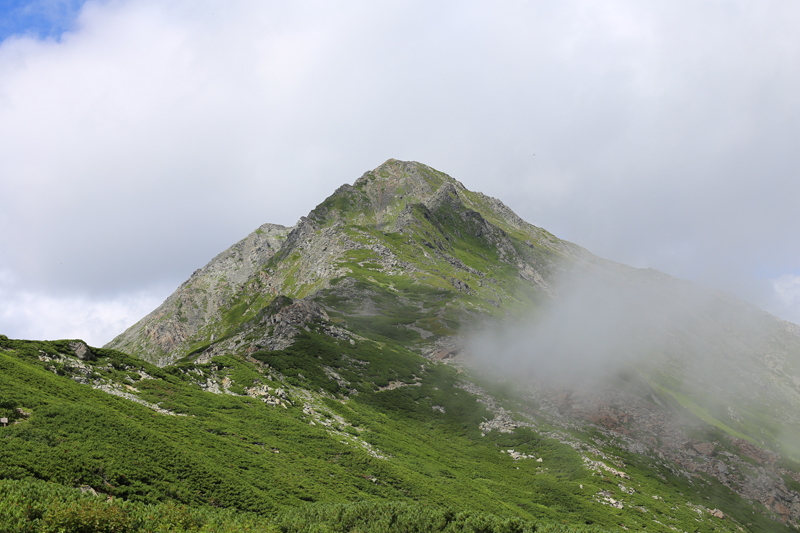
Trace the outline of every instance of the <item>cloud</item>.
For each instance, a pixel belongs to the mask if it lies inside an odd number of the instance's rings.
[[[116,1],[86,1],[72,25],[56,41],[19,33],[0,42],[0,268],[12,272],[27,293],[84,295],[88,305],[157,284],[177,284],[209,259],[266,221],[291,225],[334,190],[391,157],[421,161],[453,175],[471,189],[500,197],[525,218],[602,256],[710,283],[762,303],[772,291],[752,279],[765,265],[779,274],[796,271],[800,256],[793,239],[800,229],[793,202],[800,192],[800,157],[792,144],[800,132],[800,47],[794,36],[800,21],[800,7],[781,1],[686,1],[644,4],[627,0],[487,4],[479,2],[313,2],[276,3]]]
[[[753,397],[753,380],[764,363],[764,356],[777,337],[786,342],[786,332],[775,319],[763,311],[729,295],[649,269],[635,269],[618,264],[598,262],[572,271],[558,279],[555,289],[558,296],[532,309],[528,314],[494,324],[486,323],[481,329],[469,328],[466,354],[493,375],[502,375],[523,386],[531,383],[581,391],[595,387],[644,385],[636,375],[662,383],[681,383],[696,391],[701,390],[722,402],[735,396],[747,401]]]
[[[770,281],[774,290],[775,298],[771,305],[766,306],[767,310],[787,320],[800,324],[800,276],[791,274],[787,274]]]
[[[575,270],[561,276],[555,287],[556,297],[539,304],[515,321],[503,321],[499,324],[487,323],[480,332],[471,335],[469,352],[480,363],[495,371],[522,379],[531,378],[574,385],[588,385],[623,372],[632,366],[639,368],[648,366],[655,355],[664,351],[667,340],[674,330],[684,331],[698,311],[707,308],[708,297],[699,288],[652,271],[602,266],[589,270]]]
[[[84,296],[61,296],[44,293],[14,290],[8,273],[0,276],[0,324],[4,330],[0,332],[10,337],[37,340],[70,339],[81,339],[93,346],[102,346],[139,319],[148,313],[163,301],[172,289],[163,286],[160,290],[144,290],[103,298],[92,298]]]
[[[558,298],[533,311],[518,322],[490,325],[471,337],[469,353],[480,364],[493,371],[522,380],[534,379],[565,384],[586,386],[621,372],[634,363],[642,364],[663,342],[667,334],[669,324],[680,311],[672,306],[657,305],[658,298],[653,287],[632,287],[608,280],[592,279],[588,277],[561,283]]]

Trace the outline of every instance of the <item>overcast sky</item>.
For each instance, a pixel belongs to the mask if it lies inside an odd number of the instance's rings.
[[[114,1],[38,0],[6,2],[0,8],[0,333],[17,338],[79,338],[101,346],[154,308],[196,269],[264,222],[292,225],[337,188],[391,158],[420,161],[448,173],[469,188],[500,198],[523,218],[604,257],[639,267],[649,267],[733,292],[781,317],[800,323],[800,3],[793,0],[640,0],[488,2],[466,1],[307,2],[118,0]]]

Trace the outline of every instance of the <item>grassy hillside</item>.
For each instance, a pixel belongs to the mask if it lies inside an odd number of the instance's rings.
[[[188,520],[196,530],[214,523],[249,523],[254,530],[300,531],[291,521],[331,521],[330,505],[355,521],[348,527],[328,523],[330,531],[350,531],[359,519],[382,531],[374,517],[393,513],[421,520],[433,531],[455,530],[454,517],[496,515],[512,526],[497,531],[515,531],[547,525],[591,526],[591,531],[624,526],[634,530],[667,531],[670,525],[689,531],[736,530],[732,517],[752,531],[790,531],[760,515],[742,516],[743,503],[719,486],[682,479],[645,459],[608,448],[606,457],[623,463],[629,479],[597,473],[584,465],[586,453],[560,441],[566,438],[542,421],[508,433],[482,431],[479,424],[491,416],[475,397],[459,387],[459,370],[430,362],[394,343],[336,341],[311,330],[282,353],[255,354],[251,362],[237,357],[217,357],[203,366],[187,361],[163,370],[113,350],[93,349],[93,361],[76,359],[67,342],[0,341],[0,411],[13,422],[0,430],[0,477],[23,484],[6,484],[2,506],[26,499],[33,510],[15,520],[43,519],[32,531],[51,531],[60,520],[121,519],[132,532],[148,530],[138,522],[143,514],[156,513],[164,522]],[[256,385],[285,390],[284,408],[242,393]],[[95,491],[101,498],[76,495],[32,480]],[[113,384],[152,407],[93,388]],[[132,507],[108,508],[107,498],[131,502]],[[228,392],[219,394],[202,390],[212,380]],[[730,516],[722,521],[707,513],[716,506]],[[622,510],[607,504],[607,500],[626,501]],[[509,449],[528,457],[516,461]],[[364,501],[361,507],[345,504]]]

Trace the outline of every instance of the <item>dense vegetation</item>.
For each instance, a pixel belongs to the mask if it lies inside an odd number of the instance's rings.
[[[366,341],[351,344],[311,331],[286,351],[257,355],[253,363],[226,355],[204,365],[184,362],[163,370],[114,350],[93,349],[94,360],[77,363],[66,342],[0,341],[0,414],[13,422],[0,430],[0,478],[4,478],[3,500],[6,531],[194,531],[303,531],[315,523],[318,531],[562,531],[613,529],[620,526],[657,532],[660,522],[699,532],[733,528],[731,520],[719,521],[689,505],[711,505],[707,495],[727,509],[743,507],[736,497],[670,475],[663,484],[640,457],[627,459],[637,492],[623,510],[598,503],[596,493],[621,494],[618,481],[589,472],[574,449],[546,435],[548,426],[522,427],[513,433],[488,432],[483,437],[477,425],[489,415],[476,398],[457,386],[460,375],[450,366],[432,364],[395,344]],[[251,396],[231,394],[258,382],[288,389],[287,408],[272,406]],[[144,401],[175,413],[170,415],[75,381],[88,374],[93,383],[116,382]],[[752,531],[778,531],[783,527],[758,515],[747,516]],[[230,383],[228,394],[212,394],[198,384],[210,377]],[[341,386],[319,369],[334,368],[350,396],[344,396]],[[500,451],[509,449],[541,459],[515,460]],[[85,494],[65,487],[83,487]]]
[[[157,533],[164,532],[207,532],[222,533],[247,531],[255,533],[300,533],[312,531],[322,533],[369,532],[470,533],[602,533],[607,530],[592,526],[576,526],[557,523],[539,523],[518,518],[502,518],[491,514],[465,511],[459,512],[450,509],[427,505],[401,502],[364,502],[348,504],[313,504],[284,511],[268,517],[209,508],[195,508],[172,503],[148,504],[118,500],[107,500],[81,491],[39,481],[0,480],[0,531],[43,533],[68,531],[73,532]]]

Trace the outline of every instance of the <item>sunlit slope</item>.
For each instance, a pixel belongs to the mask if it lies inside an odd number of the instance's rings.
[[[2,477],[46,479],[70,486],[88,486],[106,494],[148,502],[172,499],[193,505],[206,504],[262,512],[312,501],[341,502],[364,499],[423,500],[465,508],[510,512],[516,515],[558,518],[549,507],[556,501],[570,502],[579,516],[592,514],[591,506],[572,495],[574,487],[556,485],[556,478],[585,478],[580,460],[568,446],[530,434],[476,440],[485,410],[468,394],[454,386],[456,370],[442,365],[434,365],[398,348],[377,348],[374,343],[336,342],[309,332],[291,350],[271,356],[272,367],[222,356],[209,365],[179,364],[164,370],[118,352],[96,349],[96,360],[78,362],[64,343],[4,341],[2,347],[2,407],[15,423],[2,430]],[[526,449],[548,459],[553,475],[542,476],[535,484],[551,487],[553,494],[533,492],[526,477],[539,466],[530,461],[520,473],[514,460],[498,452],[495,444],[516,445],[527,440]],[[313,368],[319,357],[360,392],[347,404],[334,399],[338,384]],[[211,381],[229,392],[217,394],[202,389]],[[325,390],[326,394],[315,396],[291,382]],[[97,387],[107,389],[129,395],[124,399]],[[406,385],[381,391],[398,380]],[[276,405],[262,400],[274,397],[280,400]],[[260,389],[251,395],[244,394],[255,385]],[[344,356],[360,363],[347,366]],[[78,384],[83,377],[98,383]]]
[[[207,364],[185,362],[163,369],[111,350],[90,349],[91,356],[79,359],[66,340],[53,343],[3,340],[0,344],[0,415],[11,418],[11,425],[0,429],[0,478],[45,480],[140,502],[176,501],[196,508],[217,507],[255,512],[267,517],[279,510],[317,502],[380,501],[422,502],[430,506],[522,517],[544,524],[565,523],[581,527],[669,531],[668,524],[695,531],[735,531],[745,518],[753,531],[791,531],[759,515],[745,516],[739,511],[748,507],[725,487],[683,479],[650,459],[607,449],[590,451],[575,438],[589,440],[591,433],[568,436],[541,419],[522,420],[512,433],[480,427],[493,414],[463,387],[463,377],[451,366],[431,363],[391,342],[333,340],[320,332],[323,324],[311,324],[290,349],[254,355],[252,361],[220,355]],[[722,520],[707,512],[717,506],[728,516]],[[627,503],[619,508],[608,504],[624,497]],[[505,400],[507,408],[515,408],[514,400]]]

